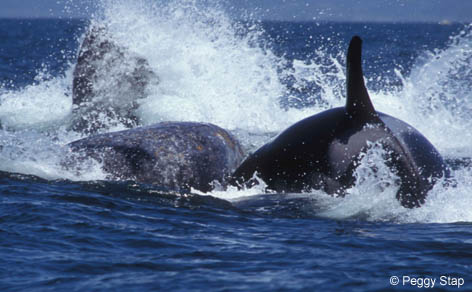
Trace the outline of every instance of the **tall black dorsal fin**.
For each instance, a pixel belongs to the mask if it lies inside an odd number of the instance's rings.
[[[346,110],[349,115],[353,117],[357,117],[369,119],[379,119],[371,101],[364,82],[361,60],[362,48],[362,41],[360,37],[354,36],[351,40],[348,50],[347,57],[346,71],[347,79],[347,93]]]

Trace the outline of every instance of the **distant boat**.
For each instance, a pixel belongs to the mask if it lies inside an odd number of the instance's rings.
[[[449,20],[445,19],[441,21],[438,23],[441,25],[450,25],[453,23]]]

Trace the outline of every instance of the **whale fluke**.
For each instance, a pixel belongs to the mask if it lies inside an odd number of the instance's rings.
[[[92,23],[84,38],[79,51],[76,65],[73,72],[72,98],[74,107],[70,128],[78,132],[93,134],[107,129],[118,124],[122,124],[128,128],[136,127],[140,122],[135,112],[138,107],[138,100],[145,98],[148,94],[149,88],[158,84],[160,80],[145,57],[137,54],[116,41],[107,26]]]

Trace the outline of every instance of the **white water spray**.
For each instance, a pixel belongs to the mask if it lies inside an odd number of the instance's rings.
[[[232,19],[218,6],[199,5],[199,1],[170,1],[165,4],[140,0],[134,1],[102,1],[103,12],[94,18],[93,22],[106,25],[114,41],[134,54],[145,58],[160,80],[148,88],[147,96],[140,100],[136,113],[145,125],[169,120],[210,122],[233,131],[247,147],[254,148],[264,143],[266,138],[303,118],[335,106],[343,106],[345,76],[343,63],[339,61],[343,53],[332,56],[320,50],[312,60],[295,60],[288,70],[286,58],[276,56],[264,40],[265,32],[257,25],[247,26]],[[451,38],[450,45],[444,50],[427,53],[414,65],[409,76],[400,76],[404,87],[394,90],[370,91],[376,109],[406,121],[422,132],[447,157],[472,157],[472,90],[471,86],[472,28],[468,25],[460,34]],[[40,73],[35,83],[16,90],[0,89],[0,120],[4,128],[0,133],[0,170],[38,175],[47,179],[64,178],[75,180],[102,179],[106,177],[99,165],[89,161],[75,169],[64,169],[61,160],[69,151],[62,146],[83,136],[65,128],[71,113],[72,66],[64,76],[52,77]],[[377,169],[383,169],[383,160],[370,154],[357,170],[358,180],[346,198],[333,198],[321,192],[313,193],[322,203],[320,215],[339,219],[350,218],[359,214],[370,220],[394,220],[402,222],[441,222],[472,221],[472,168],[460,165],[453,173],[456,187],[439,184],[431,191],[423,208],[410,210],[404,209],[395,198],[396,189],[394,173],[382,172],[382,179],[370,173],[373,163]],[[320,87],[321,96],[313,97],[312,107],[299,109],[280,106],[281,99],[294,99],[281,80],[287,76],[293,77],[295,89],[301,89],[310,82]],[[234,199],[262,192],[263,188],[241,191],[230,189],[225,191],[217,190],[210,194],[225,199]]]

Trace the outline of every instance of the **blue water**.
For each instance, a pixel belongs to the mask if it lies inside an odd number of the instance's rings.
[[[2,290],[9,287],[18,290],[118,290],[237,290],[346,290],[363,291],[389,288],[389,277],[395,275],[438,276],[447,275],[469,279],[472,253],[470,249],[471,223],[443,224],[398,224],[352,220],[330,220],[314,218],[297,218],[297,208],[289,208],[280,214],[261,215],[256,212],[245,212],[225,206],[218,202],[156,197],[148,192],[126,184],[52,182],[3,174],[1,179],[2,189],[1,231],[2,235]]]
[[[260,191],[218,191],[208,195],[164,193],[152,186],[131,182],[107,182],[99,168],[93,166],[85,173],[68,173],[53,158],[62,154],[64,144],[82,136],[67,130],[63,123],[70,110],[50,111],[44,118],[42,104],[70,103],[71,74],[81,39],[90,22],[82,20],[0,20],[0,117],[3,127],[0,134],[0,290],[5,291],[296,291],[384,291],[415,290],[423,285],[403,282],[404,277],[435,278],[435,289],[472,291],[472,197],[471,134],[466,122],[472,118],[467,109],[472,103],[470,92],[471,37],[468,25],[408,24],[263,22],[257,25],[255,38],[248,24],[231,23],[229,30],[217,35],[230,41],[218,43],[220,50],[232,50],[227,59],[235,65],[247,59],[258,58],[257,67],[245,62],[245,70],[234,74],[250,75],[253,79],[260,75],[259,90],[249,92],[255,104],[267,97],[260,88],[280,95],[274,97],[287,112],[288,117],[276,116],[274,120],[254,119],[251,123],[267,127],[266,132],[242,123],[252,104],[226,112],[240,114],[240,123],[229,119],[225,126],[238,135],[249,150],[254,149],[286,125],[306,114],[303,109],[317,111],[342,103],[343,76],[336,68],[336,59],[341,65],[350,36],[357,33],[364,38],[365,73],[374,101],[384,111],[390,109],[420,129],[438,148],[453,169],[457,186],[433,189],[425,206],[415,210],[403,209],[388,192],[373,188],[377,181],[368,177],[353,189],[352,199],[331,198],[320,192],[311,194],[265,195]],[[170,75],[161,72],[163,89],[160,95],[170,94],[166,84],[201,86],[206,96],[223,89],[218,85],[193,78],[171,55],[190,45],[200,49],[220,40],[211,37],[209,42],[191,39],[170,51],[164,59],[155,52],[130,41],[127,45],[147,58],[151,65],[161,62]],[[185,26],[153,28],[171,34],[168,39],[140,23],[148,33],[147,43],[159,39],[154,48],[164,47],[185,32]],[[179,120],[179,112],[193,104],[192,97],[176,90],[175,97],[186,96],[182,109],[166,104],[152,110],[160,115],[162,106]],[[423,107],[411,102],[399,107],[392,96],[403,95],[402,101],[418,98],[411,85],[424,89]],[[193,64],[202,72],[209,68],[221,76],[218,61],[197,63]],[[135,37],[117,24],[117,40]],[[458,290],[456,282],[440,283],[441,275],[465,281]],[[243,96],[249,85],[234,83],[234,90]],[[162,13],[160,24],[172,24],[173,18]],[[209,111],[202,117],[216,123],[219,118]],[[272,72],[277,72],[277,87],[269,87]],[[118,10],[114,11],[98,21],[111,21]],[[429,117],[438,121],[438,126],[421,122]],[[262,116],[271,109],[259,106],[256,112]],[[392,276],[401,278],[397,286],[389,284]],[[205,107],[203,95],[194,97]],[[210,18],[226,23],[209,11]],[[135,23],[148,16],[135,15]],[[152,108],[155,100],[150,98],[147,106]],[[246,43],[241,40],[248,35],[253,37]],[[200,29],[209,29],[205,20]],[[456,92],[461,99],[450,98]]]

